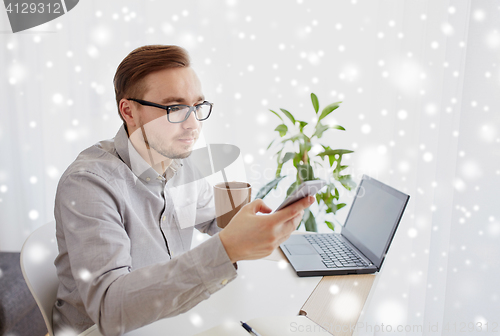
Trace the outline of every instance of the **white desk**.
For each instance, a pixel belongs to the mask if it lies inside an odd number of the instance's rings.
[[[312,320],[338,336],[352,336],[352,330],[349,326],[356,324],[373,282],[375,275],[357,275],[299,278],[293,270],[281,251],[277,250],[265,260],[245,261],[238,262],[238,277],[224,288],[186,313],[175,317],[164,319],[126,334],[128,336],[190,336],[230,320],[231,321],[247,320],[258,317],[269,316],[295,316],[301,309]],[[101,336],[95,326],[79,336]],[[337,288],[338,293],[332,293],[332,287]],[[345,298],[349,298],[349,305],[345,306]],[[355,307],[351,306],[355,302]]]
[[[208,299],[202,302],[189,311],[178,316],[161,320],[126,334],[128,336],[168,336],[172,335],[179,336],[190,336],[220,324],[226,321],[233,321],[247,320],[258,317],[282,315],[280,316],[296,316],[322,278],[318,277],[299,278],[287,261],[253,260],[255,261],[238,261],[238,277],[221,290],[215,293]]]

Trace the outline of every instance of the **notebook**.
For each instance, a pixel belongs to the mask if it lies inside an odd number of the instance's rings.
[[[355,197],[341,233],[292,235],[289,239],[279,246],[296,272],[298,276],[317,276],[374,273],[379,271],[402,216],[410,196],[364,174],[356,192]]]
[[[298,335],[319,336],[327,336],[332,334],[305,316],[299,316],[285,317],[282,316],[278,317],[262,317],[244,321],[262,336],[294,336]],[[245,330],[239,322],[235,321],[229,321],[227,322],[195,335],[193,336],[253,336]]]

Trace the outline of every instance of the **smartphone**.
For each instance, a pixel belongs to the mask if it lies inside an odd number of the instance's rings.
[[[326,182],[323,180],[313,180],[309,181],[306,181],[299,185],[300,186],[288,196],[285,200],[274,212],[278,211],[290,205],[303,198],[311,195],[315,195],[318,191],[326,185]]]

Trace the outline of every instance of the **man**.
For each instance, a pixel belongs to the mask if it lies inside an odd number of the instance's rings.
[[[212,106],[203,97],[200,81],[191,67],[186,51],[178,46],[143,46],[131,52],[118,67],[114,81],[118,111],[124,123],[113,139],[100,142],[82,152],[61,177],[56,194],[55,213],[59,254],[55,262],[60,282],[53,312],[53,322],[56,335],[71,331],[79,333],[96,323],[103,335],[119,335],[160,319],[185,312],[223,287],[238,275],[234,263],[240,260],[258,259],[268,255],[296,229],[306,208],[315,200],[312,196],[273,214],[264,216],[257,213],[270,213],[271,209],[260,200],[249,203],[236,215],[224,230],[217,227],[214,215],[212,190],[205,180],[194,180],[195,171],[188,157],[200,133],[203,121],[210,116]],[[213,236],[197,247],[189,249],[194,227]],[[172,186],[182,184],[190,185],[183,190]]]

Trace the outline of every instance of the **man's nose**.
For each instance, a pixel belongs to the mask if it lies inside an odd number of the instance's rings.
[[[183,127],[187,129],[198,128],[200,122],[197,120],[195,116],[196,110],[192,110],[188,117],[182,124]]]

